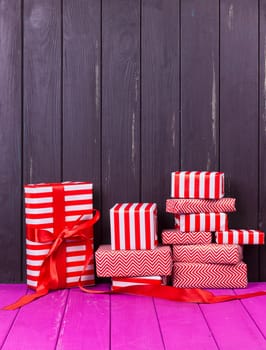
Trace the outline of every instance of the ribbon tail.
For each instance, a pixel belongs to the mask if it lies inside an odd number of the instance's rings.
[[[36,299],[45,295],[49,292],[48,291],[47,289],[42,289],[33,294],[26,295],[17,300],[15,303],[9,305],[4,307],[3,310],[14,310],[31,302]]]

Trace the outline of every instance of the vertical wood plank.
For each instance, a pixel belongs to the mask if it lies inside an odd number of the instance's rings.
[[[219,167],[219,1],[207,0],[200,1],[194,0],[181,1],[181,129],[181,168],[184,170],[217,170]]]
[[[165,214],[165,200],[170,194],[170,172],[179,169],[179,129],[180,125],[179,114],[179,1],[172,0],[168,1],[158,0],[160,1],[145,0],[142,2],[141,45],[141,155],[141,200],[145,202],[157,202],[159,210],[159,228],[173,227],[172,216]]]
[[[245,0],[221,0],[220,63],[220,72],[221,76],[220,85],[220,148],[221,170],[225,172],[226,180],[226,193],[237,198],[237,213],[231,214],[229,222],[231,228],[257,228],[258,198],[258,2]],[[259,261],[258,250],[256,246],[245,247],[244,258],[248,265],[249,281],[258,280]]]
[[[12,282],[21,280],[21,171],[21,64],[21,5],[20,1],[14,0],[0,0],[0,122],[1,126],[0,131],[0,220],[0,245],[1,249],[0,258],[0,282],[8,281]]]
[[[63,4],[63,119],[63,180],[89,181],[93,182],[94,188],[94,207],[100,208],[101,162],[101,119],[101,5],[100,1],[88,0],[82,0],[78,1],[72,0],[66,0]],[[100,232],[96,232],[95,239],[96,246],[99,244]]]
[[[140,1],[128,0],[102,0],[102,29],[103,33],[102,50],[103,54],[102,61],[102,80],[103,84],[102,91],[102,195],[103,201],[102,205],[103,219],[103,241],[107,242],[110,238],[109,229],[109,209],[117,202],[130,202],[139,201],[140,187],[139,175],[140,171],[139,143],[140,139],[140,110],[139,94],[140,58]]]

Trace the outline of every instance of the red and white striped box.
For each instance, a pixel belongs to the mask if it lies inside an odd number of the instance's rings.
[[[125,277],[148,276],[157,275],[162,276],[171,275],[172,267],[172,254],[170,246],[162,246],[149,250],[112,250],[110,245],[101,245],[95,253],[96,271],[98,277]]]
[[[175,262],[173,269],[173,286],[177,288],[245,288],[247,285],[247,265],[242,262],[234,265],[226,264],[211,264],[193,263]]]
[[[138,285],[166,285],[167,283],[167,276],[142,276],[140,277],[120,277],[122,278],[117,277],[113,277],[112,280],[112,290],[116,290],[120,288],[120,287],[124,287]]]
[[[242,247],[238,245],[225,245],[210,244],[206,245],[183,245],[185,246],[177,245],[173,245],[173,260],[177,262],[198,263],[226,264],[236,264],[241,262],[243,256],[242,253]]]
[[[150,249],[154,249],[157,245],[157,205],[154,203],[125,203],[121,204],[117,204],[112,208],[110,210],[111,242],[111,246],[113,250]]]
[[[226,213],[199,213],[195,214],[175,214],[175,229],[181,231],[185,232],[206,231],[224,231],[228,229],[228,218]]]
[[[215,199],[221,199],[224,195],[224,173],[218,172],[213,172],[187,171],[179,171],[171,173],[171,198],[192,198]]]
[[[78,220],[87,220],[93,218],[93,187],[92,183],[86,182],[66,182],[62,183],[50,183],[32,184],[24,186],[25,204],[26,238],[26,253],[27,283],[29,287],[36,288],[40,272],[41,266],[53,243],[53,242],[40,243],[29,239],[32,230],[45,230],[56,236],[64,229]],[[65,266],[65,287],[77,286],[79,278],[83,270],[86,256],[86,252],[89,248],[93,248],[93,241],[85,242],[77,239],[66,240],[65,245],[65,257],[66,261],[62,262]],[[86,272],[81,279],[85,284],[90,285],[95,283],[93,259],[86,268]]]
[[[210,244],[212,241],[212,236],[211,232],[182,232],[178,230],[172,229],[174,230],[163,230],[162,233],[162,243],[165,244],[185,245],[189,245]]]
[[[254,245],[260,245],[264,244],[264,236],[265,236],[264,232],[257,230],[250,230],[240,229],[234,230],[236,229],[230,229],[232,230],[216,232],[215,234],[216,242],[216,243],[221,244],[238,244],[245,245],[243,244]]]
[[[173,198],[166,200],[166,212],[177,214],[196,213],[211,213],[209,212],[220,213],[232,212],[236,211],[235,204],[235,198],[222,198],[217,200],[193,199],[177,199]]]

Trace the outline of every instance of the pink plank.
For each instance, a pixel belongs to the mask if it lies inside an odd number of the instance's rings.
[[[265,338],[266,338],[266,324],[265,320],[266,300],[266,296],[261,296],[259,297],[251,298],[249,299],[245,299],[241,300],[242,306],[243,304],[245,308],[256,324]],[[247,289],[243,290],[239,289],[235,289],[234,292],[237,294],[241,294],[249,292],[260,291],[266,291],[266,284],[265,282],[263,283],[251,283],[249,284]]]
[[[92,294],[86,294],[76,288],[69,291],[68,303],[60,332],[56,349],[68,350],[79,349],[91,349],[104,350],[109,349],[110,336],[109,331],[110,327],[109,323],[110,319],[110,295]],[[100,289],[98,285],[96,289]]]
[[[228,302],[215,304],[201,304],[200,307],[211,330],[214,338],[220,350],[221,349],[261,349],[259,350],[266,349],[266,345],[265,340],[243,306],[240,301],[232,301]],[[231,290],[213,290],[212,292],[216,295],[231,295],[235,293]]]
[[[195,349],[206,349],[210,350],[214,349],[218,349],[206,322],[198,305],[197,304],[181,303],[168,301],[160,299],[155,299],[155,305],[158,317],[166,350],[176,350],[177,348],[189,350]]]
[[[58,334],[68,295],[68,290],[63,290],[61,291],[51,292],[47,295],[21,308],[5,341],[2,350],[12,350],[17,349],[24,350],[32,349],[45,350],[54,349],[57,341]]]
[[[17,285],[9,285],[3,284],[1,285],[0,286],[0,309],[14,302],[21,296],[25,295],[26,291],[26,286],[21,284]],[[0,350],[4,341],[8,334],[9,330],[10,329],[15,318],[17,316],[18,310],[10,311],[0,310]]]
[[[111,350],[127,350],[136,349],[140,350],[149,349],[154,349],[159,350],[164,348],[163,342],[161,337],[160,330],[154,306],[153,299],[148,297],[121,295],[111,295]]]

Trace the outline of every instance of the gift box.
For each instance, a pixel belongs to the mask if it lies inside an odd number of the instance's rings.
[[[163,230],[162,233],[162,243],[164,244],[185,245],[206,244],[210,244],[212,241],[212,236],[211,232],[182,232],[178,230],[172,229],[174,230]]]
[[[242,244],[240,245],[246,244],[253,245],[264,244],[264,232],[256,230],[250,230],[240,229],[236,230],[232,229],[232,230],[216,232],[215,237],[216,243],[221,244]]]
[[[112,290],[116,290],[121,287],[124,287],[138,285],[166,285],[167,283],[167,276],[143,276],[139,277],[120,277],[122,278],[117,277],[113,277],[112,280]]]
[[[232,212],[236,211],[235,204],[235,198],[224,198],[216,200],[192,199],[178,199],[172,198],[174,199],[166,199],[166,212],[177,214],[196,213],[211,213],[209,212],[218,213]]]
[[[29,287],[36,288],[40,277],[40,273],[51,249],[56,249],[56,257],[53,261],[53,268],[56,269],[57,280],[57,285],[53,284],[53,289],[58,288],[77,286],[81,277],[82,284],[90,285],[94,283],[93,239],[93,227],[86,226],[93,217],[93,187],[92,183],[84,182],[66,182],[62,183],[46,183],[24,186],[25,202],[26,242],[26,253],[27,283]],[[88,259],[88,254],[90,254],[90,258],[87,265],[84,265]],[[50,273],[46,270],[45,275]],[[82,224],[82,230],[80,224]]]
[[[247,266],[245,263],[241,262],[235,265],[215,264],[187,263],[181,262],[175,262],[173,269],[173,286],[179,288],[245,288],[247,285]]]
[[[148,250],[112,250],[110,245],[103,245],[98,248],[95,254],[96,267],[97,277],[124,277],[145,276],[160,275],[158,276],[170,275],[172,270],[172,257],[171,248],[168,246],[163,246]]]
[[[224,173],[218,172],[207,172],[191,171],[193,172],[185,171],[171,172],[171,198],[192,198],[215,199],[221,199],[224,195]]]
[[[175,229],[185,232],[196,231],[224,231],[228,229],[228,221],[227,214],[223,213],[199,213],[195,214],[175,214]]]
[[[242,247],[238,245],[225,245],[209,244],[207,245],[183,245],[185,246],[175,245],[173,247],[173,260],[177,262],[198,263],[228,264],[236,264],[242,261]]]
[[[157,245],[157,207],[155,203],[124,203],[122,204],[117,204],[112,208],[110,210],[111,238],[111,246],[113,250],[119,250],[124,249],[128,250],[133,249],[154,249]]]

